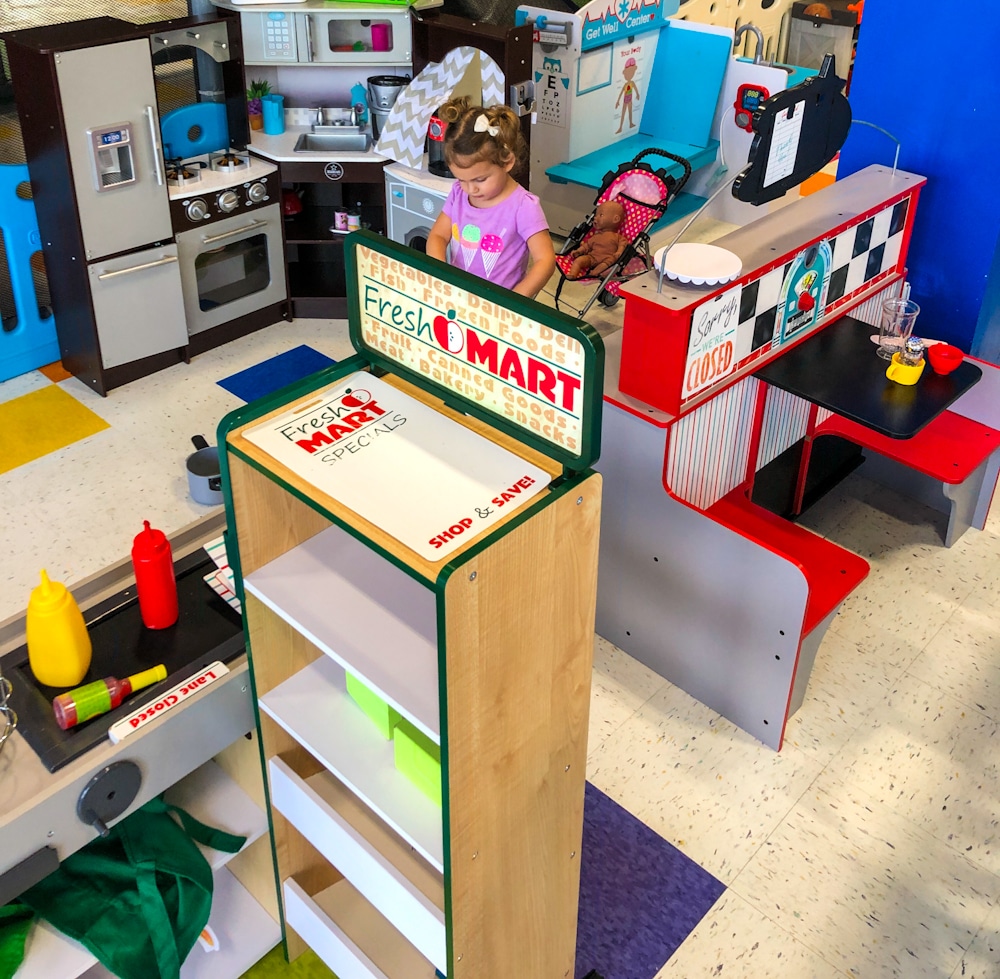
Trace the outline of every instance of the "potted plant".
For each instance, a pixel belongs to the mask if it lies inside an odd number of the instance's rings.
[[[251,130],[260,130],[263,126],[263,119],[262,98],[272,92],[268,81],[261,79],[253,79],[247,89],[247,108]]]

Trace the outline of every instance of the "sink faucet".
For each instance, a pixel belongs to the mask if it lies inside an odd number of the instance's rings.
[[[764,40],[762,32],[757,26],[750,24],[745,24],[736,29],[734,40],[734,50],[738,49],[743,35],[747,32],[752,32],[755,36],[757,42],[753,64],[762,64],[762,57],[764,49]]]

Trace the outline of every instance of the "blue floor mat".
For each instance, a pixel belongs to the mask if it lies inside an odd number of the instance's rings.
[[[588,782],[586,786],[575,979],[581,979],[594,969],[605,979],[652,979],[725,890],[722,883]]]
[[[307,345],[301,345],[217,382],[223,388],[246,402],[254,401],[337,362]]]

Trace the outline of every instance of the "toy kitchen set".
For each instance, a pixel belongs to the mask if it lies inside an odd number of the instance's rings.
[[[205,15],[139,26],[108,17],[7,33],[6,44],[54,307],[63,365],[99,394],[290,316],[284,261],[277,166],[250,156],[241,39],[237,21],[223,15]]]

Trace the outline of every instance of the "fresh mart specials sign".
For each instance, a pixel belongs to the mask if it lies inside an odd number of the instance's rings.
[[[532,318],[503,301],[521,298],[468,275],[463,278],[484,287],[482,292],[440,277],[380,248],[361,244],[355,247],[357,330],[364,347],[430,381],[445,395],[453,394],[572,456],[582,454],[592,419],[587,417],[588,400],[596,381],[593,350],[575,336]]]

